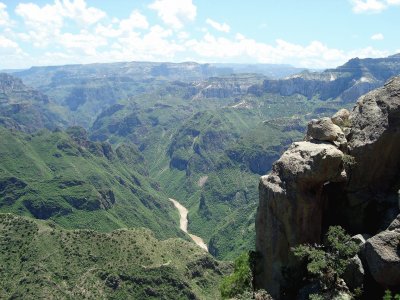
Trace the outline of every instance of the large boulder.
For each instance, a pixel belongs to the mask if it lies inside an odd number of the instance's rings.
[[[346,145],[346,140],[345,135],[340,127],[332,122],[331,118],[325,117],[320,119],[314,119],[310,121],[307,127],[307,135],[306,139],[308,140],[313,139],[319,141],[326,141],[331,142],[342,149],[345,149]]]
[[[350,112],[346,109],[341,109],[331,117],[332,122],[336,125],[342,128],[343,127],[349,127],[350,123],[349,119],[350,115]]]
[[[369,270],[374,280],[386,288],[391,287],[396,287],[400,286],[400,229],[396,229],[392,230],[386,230],[368,239],[365,245],[365,255]]]
[[[256,220],[256,233],[257,237],[256,246],[257,251],[262,254],[261,260],[258,266],[260,273],[256,278],[256,286],[268,289],[273,297],[279,297],[280,287],[283,280],[282,267],[295,264],[295,260],[290,254],[290,248],[302,243],[319,241],[322,233],[321,226],[324,204],[321,196],[323,185],[328,182],[338,182],[347,180],[342,159],[344,154],[330,143],[295,142],[274,165],[270,174],[262,177],[259,185],[260,197]]]

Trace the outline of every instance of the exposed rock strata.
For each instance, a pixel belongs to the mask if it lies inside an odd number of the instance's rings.
[[[398,197],[400,170],[400,76],[387,82],[384,87],[371,92],[360,98],[350,115],[341,110],[330,119],[312,120],[308,127],[307,141],[293,144],[274,165],[270,174],[262,177],[259,185],[260,199],[256,220],[256,248],[262,256],[256,281],[258,287],[265,288],[278,299],[285,281],[282,272],[283,268],[295,266],[295,261],[290,252],[290,248],[302,243],[319,243],[324,230],[331,225],[341,225],[351,233],[366,233],[374,235],[363,247],[367,254],[368,267],[374,279],[383,287],[400,284],[390,277],[400,278],[399,251],[393,248],[400,243],[400,229],[387,230],[381,233],[399,213]],[[342,129],[347,133],[345,138]]]

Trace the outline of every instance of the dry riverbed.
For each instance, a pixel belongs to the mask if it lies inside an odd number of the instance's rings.
[[[189,235],[196,244],[208,252],[208,248],[206,244],[203,240],[203,239],[195,235],[189,233],[187,229],[188,227],[188,217],[187,219],[188,214],[188,210],[176,200],[171,198],[168,199],[174,204],[174,206],[178,209],[180,216],[180,229]]]

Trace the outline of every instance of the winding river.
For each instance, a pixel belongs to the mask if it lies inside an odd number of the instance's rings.
[[[188,220],[187,215],[188,217],[188,212],[187,208],[186,208],[176,200],[171,198],[168,199],[172,202],[179,212],[180,216],[180,229],[189,235],[194,242],[200,247],[208,252],[208,248],[206,244],[203,240],[203,239],[195,235],[189,233],[187,229],[188,227]]]

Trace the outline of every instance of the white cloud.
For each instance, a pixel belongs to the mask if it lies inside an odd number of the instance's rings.
[[[136,10],[134,10],[127,19],[117,20],[119,19],[114,19],[113,22],[114,24],[118,24],[118,28],[114,28],[113,25],[109,24],[105,26],[99,23],[96,28],[96,33],[109,38],[115,38],[127,33],[134,31],[136,29],[147,29],[149,26],[149,24],[146,17]]]
[[[192,21],[196,18],[197,10],[196,6],[192,2],[192,0],[157,0],[148,6],[149,8],[155,10],[164,23],[170,26],[175,29],[182,29],[184,21]]]
[[[179,40],[185,40],[189,38],[190,36],[191,35],[187,32],[183,31],[180,32],[179,31],[177,35]]]
[[[143,15],[139,12],[135,10],[130,15],[128,19],[125,19],[120,22],[120,29],[123,30],[128,31],[132,30],[136,28],[146,29],[150,26],[145,16]]]
[[[15,11],[17,15],[21,16],[24,20],[25,24],[35,29],[41,29],[44,27],[50,27],[54,26],[58,28],[62,27],[64,19],[70,19],[81,25],[86,26],[94,24],[106,16],[106,13],[94,7],[87,7],[85,0],[55,0],[54,4],[47,4],[41,7],[33,3],[22,3],[18,4]]]
[[[95,55],[97,47],[106,46],[107,44],[107,40],[100,36],[92,34],[85,30],[82,30],[79,34],[75,34],[67,33],[62,34],[59,40],[60,45],[64,46],[67,49],[76,49],[81,50],[83,54],[88,55]]]
[[[21,48],[19,46],[16,42],[9,39],[1,35],[0,36],[0,54],[15,54],[13,53],[21,54],[22,52]],[[4,59],[3,57],[2,61]]]
[[[7,26],[11,25],[11,21],[9,17],[7,10],[6,12],[6,7],[7,7],[4,3],[0,2],[0,26]]]
[[[17,6],[15,11],[17,15],[23,18],[25,24],[32,29],[39,30],[44,30],[48,28],[60,28],[63,23],[63,18],[62,14],[58,10],[57,5],[45,5],[44,7],[40,7],[33,3],[22,3]]]
[[[353,11],[356,13],[362,13],[366,12],[373,13],[377,13],[383,11],[386,7],[385,3],[383,1],[379,0],[352,0],[353,7]]]
[[[230,30],[230,26],[228,24],[224,23],[219,23],[209,18],[207,19],[206,20],[207,25],[208,24],[215,29],[219,31],[228,33]]]
[[[394,5],[400,5],[400,0],[351,0],[351,2],[353,6],[353,11],[356,13],[379,13],[391,6]]]
[[[186,47],[200,56],[202,61],[212,62],[213,61],[220,61],[229,62],[233,61],[240,62],[269,63],[275,64],[284,63],[289,63],[300,67],[313,68],[322,68],[338,66],[342,64],[351,58],[356,57],[364,58],[365,57],[382,57],[387,55],[388,53],[384,51],[379,51],[370,47],[349,52],[345,52],[342,50],[329,47],[319,41],[314,41],[305,46],[291,43],[281,39],[276,40],[274,44],[267,44],[258,42],[252,39],[247,38],[241,34],[236,34],[235,39],[229,39],[220,37],[218,38],[207,32],[202,39],[198,40],[192,39],[186,43]]]
[[[102,19],[106,16],[105,12],[97,8],[93,7],[87,7],[85,0],[63,0],[60,3],[60,0],[56,0],[55,4],[62,15],[84,25],[89,25],[97,23],[98,21]]]
[[[36,47],[44,48],[50,45],[58,44],[63,46],[74,45],[75,48],[78,40],[82,38],[82,33],[76,34],[67,33],[61,34],[63,28],[68,25],[72,21],[79,27],[87,28],[105,17],[106,13],[94,7],[88,7],[84,0],[55,0],[53,4],[47,4],[42,7],[33,3],[21,3],[17,5],[15,12],[21,17],[26,26],[26,30],[18,35],[23,41],[32,43]],[[87,44],[90,49],[94,47],[88,44],[94,41],[96,37],[89,37],[89,33],[84,35],[88,37]],[[80,44],[84,43],[83,39]]]
[[[377,40],[382,40],[384,39],[384,35],[381,33],[375,33],[377,34],[373,34],[371,37],[371,40],[375,40],[379,41]]]
[[[158,25],[150,27],[150,31],[143,35],[134,31],[128,36],[119,38],[117,43],[113,44],[113,48],[119,51],[112,53],[121,59],[138,60],[164,60],[173,59],[177,53],[186,50],[182,45],[178,44],[172,39],[173,31],[169,29],[166,29]]]

